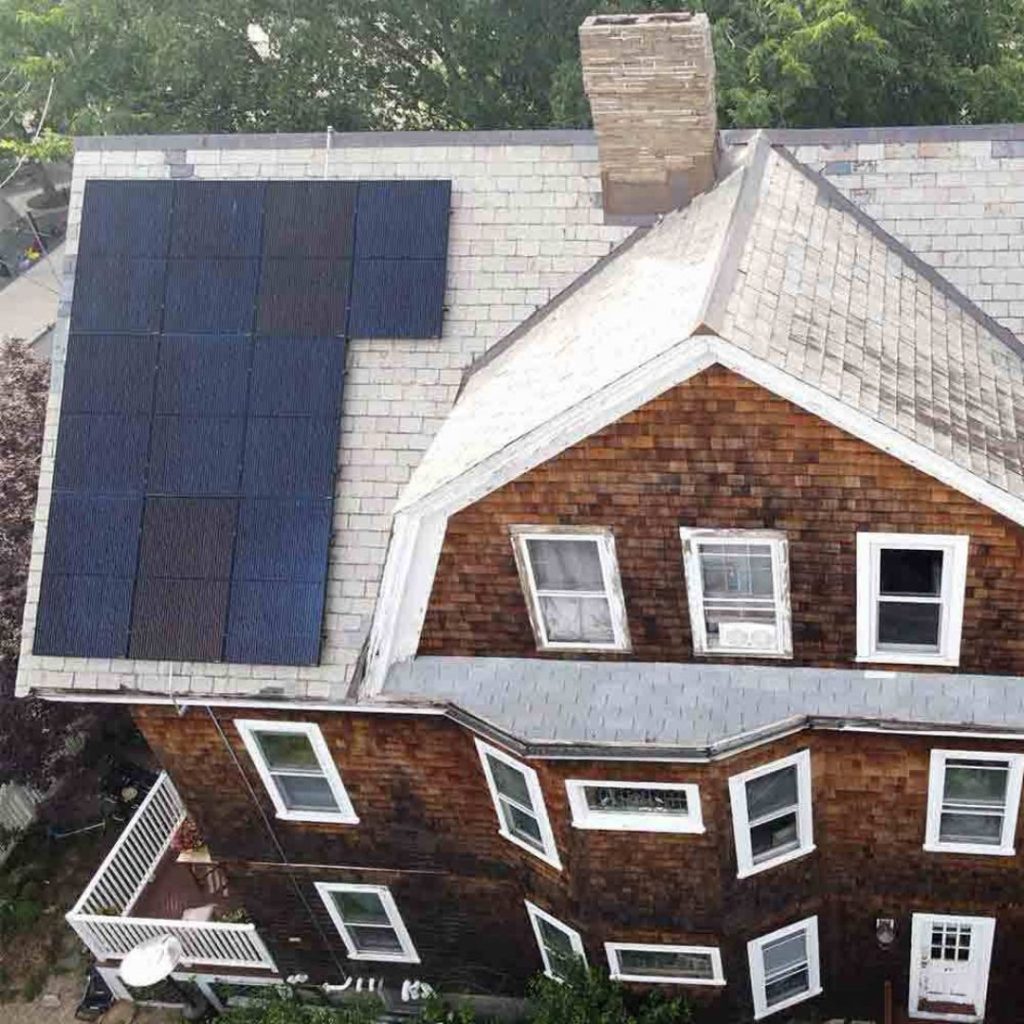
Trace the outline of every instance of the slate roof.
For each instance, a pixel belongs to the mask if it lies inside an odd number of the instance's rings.
[[[500,658],[422,657],[393,667],[381,698],[389,701],[442,704],[507,740],[518,741],[524,752],[624,756],[631,751],[686,756],[711,756],[810,725],[923,729],[941,724],[942,731],[1011,731],[1024,729],[1024,688],[1017,677],[902,673],[806,668],[660,663],[635,664]]]
[[[576,405],[603,402],[609,386],[699,335],[714,334],[814,391],[949,461],[952,466],[1017,500],[1024,497],[1024,349],[1016,338],[849,202],[827,181],[760,136],[749,145],[744,164],[689,208],[671,215],[532,320],[467,378],[462,394],[398,503],[408,509],[460,477],[496,458]]]

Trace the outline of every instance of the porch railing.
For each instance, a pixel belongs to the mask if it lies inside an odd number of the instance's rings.
[[[131,917],[132,910],[159,867],[185,814],[185,806],[167,774],[162,773],[65,919],[99,960],[120,959],[144,940],[169,933],[180,940],[186,961],[230,967],[277,969],[254,925]]]

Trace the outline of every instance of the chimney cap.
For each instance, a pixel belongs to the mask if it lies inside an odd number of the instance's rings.
[[[600,14],[588,16],[582,23],[581,28],[664,24],[682,23],[692,20],[696,15],[691,11],[679,11],[677,12],[658,12],[627,14]]]

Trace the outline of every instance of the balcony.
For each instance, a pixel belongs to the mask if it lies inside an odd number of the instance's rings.
[[[228,923],[214,919],[241,908],[231,898],[226,876],[215,863],[182,855],[172,849],[172,840],[185,818],[185,805],[166,773],[162,773],[65,919],[100,962],[119,960],[141,942],[152,937],[171,934],[180,940],[187,968],[197,972],[215,972],[225,968],[276,971],[274,962],[252,923]]]

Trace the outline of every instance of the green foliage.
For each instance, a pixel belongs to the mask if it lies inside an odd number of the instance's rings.
[[[559,981],[543,976],[536,977],[530,984],[529,1024],[688,1024],[693,1018],[688,1004],[683,998],[670,998],[657,991],[643,997],[636,997],[621,985],[611,980],[604,970],[586,966],[581,960],[575,960],[565,966],[563,979]]]
[[[306,1003],[297,997],[276,994],[246,1006],[231,1008],[218,1019],[225,1024],[376,1024],[381,1012],[381,1003],[374,997],[357,998],[341,1007],[327,1007]]]

